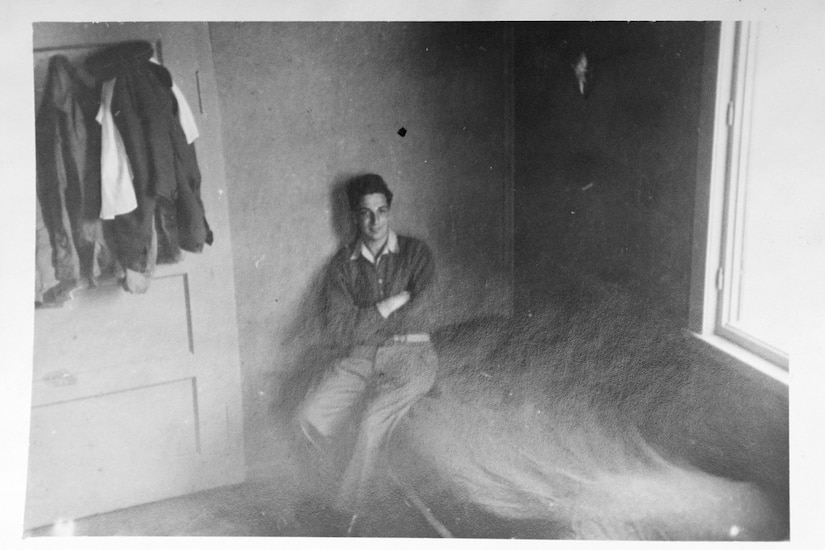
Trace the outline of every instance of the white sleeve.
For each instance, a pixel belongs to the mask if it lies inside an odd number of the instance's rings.
[[[187,143],[192,144],[199,136],[199,132],[192,112],[183,94],[177,85],[173,81],[172,90],[178,104],[178,115],[179,121],[187,139]]]

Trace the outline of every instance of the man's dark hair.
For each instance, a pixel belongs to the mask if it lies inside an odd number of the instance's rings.
[[[349,204],[351,210],[356,211],[359,207],[361,198],[366,195],[380,193],[386,197],[387,205],[391,206],[393,195],[382,177],[377,174],[364,174],[353,178],[348,182],[346,191]]]

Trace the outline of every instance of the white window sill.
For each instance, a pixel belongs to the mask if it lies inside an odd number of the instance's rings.
[[[786,387],[789,385],[789,371],[770,362],[740,347],[721,337],[711,334],[700,334],[688,330],[684,331],[694,338],[713,354],[722,359],[733,359],[732,363],[741,368],[754,370],[782,384]]]

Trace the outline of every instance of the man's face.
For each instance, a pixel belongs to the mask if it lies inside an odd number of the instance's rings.
[[[390,208],[384,193],[375,193],[362,196],[359,206],[355,213],[360,236],[367,245],[374,244],[382,245],[388,237],[390,225]]]

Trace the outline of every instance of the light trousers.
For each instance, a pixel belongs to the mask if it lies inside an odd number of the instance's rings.
[[[310,392],[298,414],[298,421],[305,435],[320,449],[324,449],[374,384],[375,389],[362,417],[354,450],[343,477],[336,503],[338,508],[355,512],[361,508],[368,494],[368,486],[384,448],[398,422],[409,410],[412,405],[432,388],[436,378],[437,358],[431,343],[397,343],[379,347],[357,346],[349,356],[338,360],[314,390]]]

